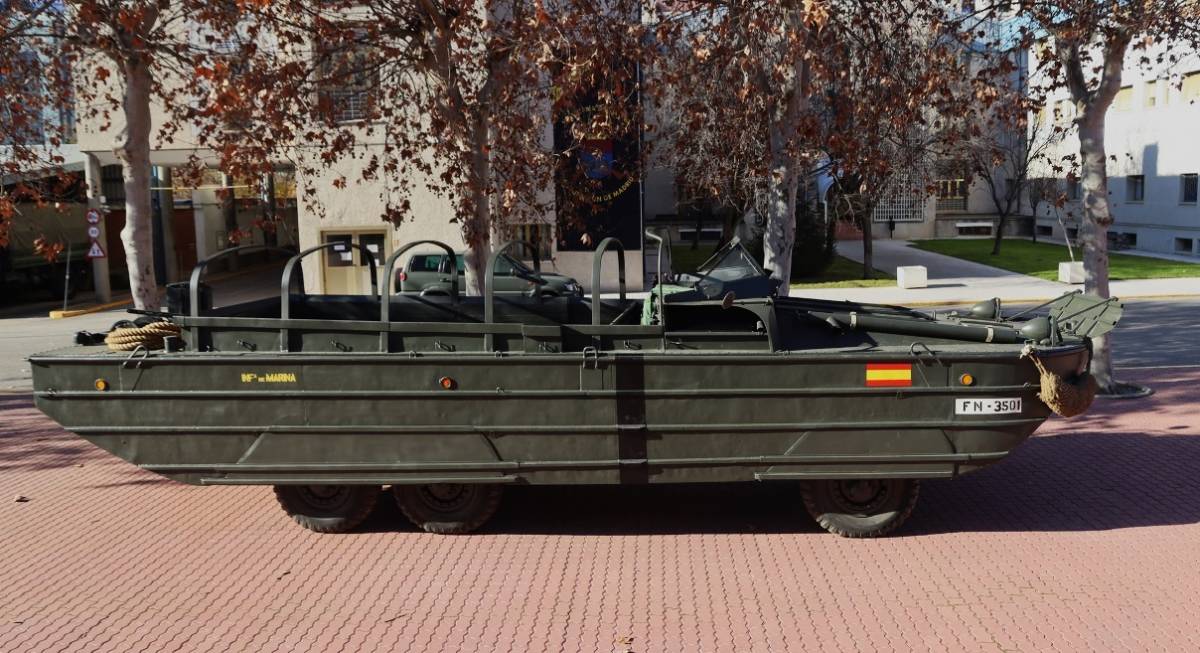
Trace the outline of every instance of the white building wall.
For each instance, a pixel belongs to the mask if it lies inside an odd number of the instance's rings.
[[[1200,256],[1200,205],[1181,202],[1181,175],[1200,173],[1200,97],[1187,98],[1178,86],[1183,77],[1200,72],[1200,53],[1186,51],[1175,66],[1144,69],[1137,62],[1143,53],[1131,50],[1122,77],[1123,87],[1128,88],[1107,112],[1105,136],[1108,156],[1109,194],[1114,220],[1110,232],[1136,239],[1136,249],[1164,253],[1185,253]],[[1038,207],[1038,224],[1043,234],[1048,230],[1058,239],[1064,236],[1051,207],[1044,203]],[[1052,154],[1052,160],[1078,154],[1078,137],[1071,133]],[[1138,201],[1128,194],[1130,178],[1136,175],[1144,176],[1144,200]],[[1080,212],[1079,201],[1069,201],[1062,213],[1071,229]],[[1051,108],[1068,96],[1061,90],[1051,98]]]

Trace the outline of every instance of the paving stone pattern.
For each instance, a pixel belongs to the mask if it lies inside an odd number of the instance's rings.
[[[1005,463],[959,480],[926,482],[915,516],[897,537],[856,542],[824,534],[801,512],[795,485],[776,484],[698,487],[515,488],[485,534],[446,538],[417,532],[385,501],[360,533],[322,536],[298,529],[278,510],[269,487],[190,487],[143,472],[62,431],[33,408],[28,396],[0,395],[0,651],[797,651],[936,650],[1027,651],[1200,650],[1200,407],[1196,392],[1200,369],[1176,369],[1139,377],[1159,391],[1150,401],[1101,403],[1082,419],[1053,422]]]

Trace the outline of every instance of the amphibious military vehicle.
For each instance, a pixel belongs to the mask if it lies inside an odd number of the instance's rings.
[[[1005,318],[998,301],[983,302],[962,313],[929,313],[898,307],[778,296],[768,275],[736,241],[726,246],[696,272],[656,286],[643,300],[626,296],[624,248],[609,238],[595,252],[590,296],[496,295],[494,273],[497,258],[528,243],[510,243],[493,254],[482,296],[463,296],[455,264],[447,297],[377,292],[370,296],[306,295],[295,272],[303,259],[328,244],[299,253],[285,265],[279,297],[213,308],[200,278],[213,257],[195,267],[187,294],[170,302],[169,310],[108,334],[109,345],[84,344],[31,356],[36,404],[64,427],[130,463],[179,481],[201,485],[272,484],[282,507],[302,526],[321,532],[349,531],[363,520],[388,485],[408,519],[429,532],[462,533],[478,528],[495,512],[505,484],[629,484],[799,480],[799,498],[824,529],[845,536],[877,536],[895,529],[915,507],[919,480],[956,477],[999,461],[1034,432],[1053,410],[1078,413],[1088,404],[1089,337],[1114,328],[1122,306],[1074,294]],[[600,295],[601,260],[610,249],[617,255],[621,291],[611,300]],[[399,258],[417,244],[456,254],[444,243],[420,241],[391,254],[383,267],[388,281]],[[536,253],[530,281],[541,282]]]

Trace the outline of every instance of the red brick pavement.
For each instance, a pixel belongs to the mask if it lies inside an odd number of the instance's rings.
[[[1200,650],[1200,401],[1200,369],[1174,370],[1142,377],[1159,391],[1150,401],[1101,403],[1083,419],[1053,422],[1005,463],[958,480],[926,483],[915,516],[897,537],[858,542],[825,535],[803,515],[793,485],[547,489],[517,488],[484,535],[444,538],[416,532],[385,502],[360,534],[319,536],[295,527],[278,509],[268,488],[202,488],[174,484],[128,465],[61,431],[32,408],[27,397],[0,394],[0,651],[508,651],[1059,650]]]

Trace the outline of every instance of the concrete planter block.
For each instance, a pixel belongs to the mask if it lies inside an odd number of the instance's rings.
[[[1080,284],[1084,283],[1084,269],[1082,260],[1077,262],[1060,262],[1058,269],[1058,280],[1063,283],[1074,284]]]
[[[924,266],[901,266],[896,269],[897,284],[900,288],[909,289],[923,288],[927,287],[927,268]]]

